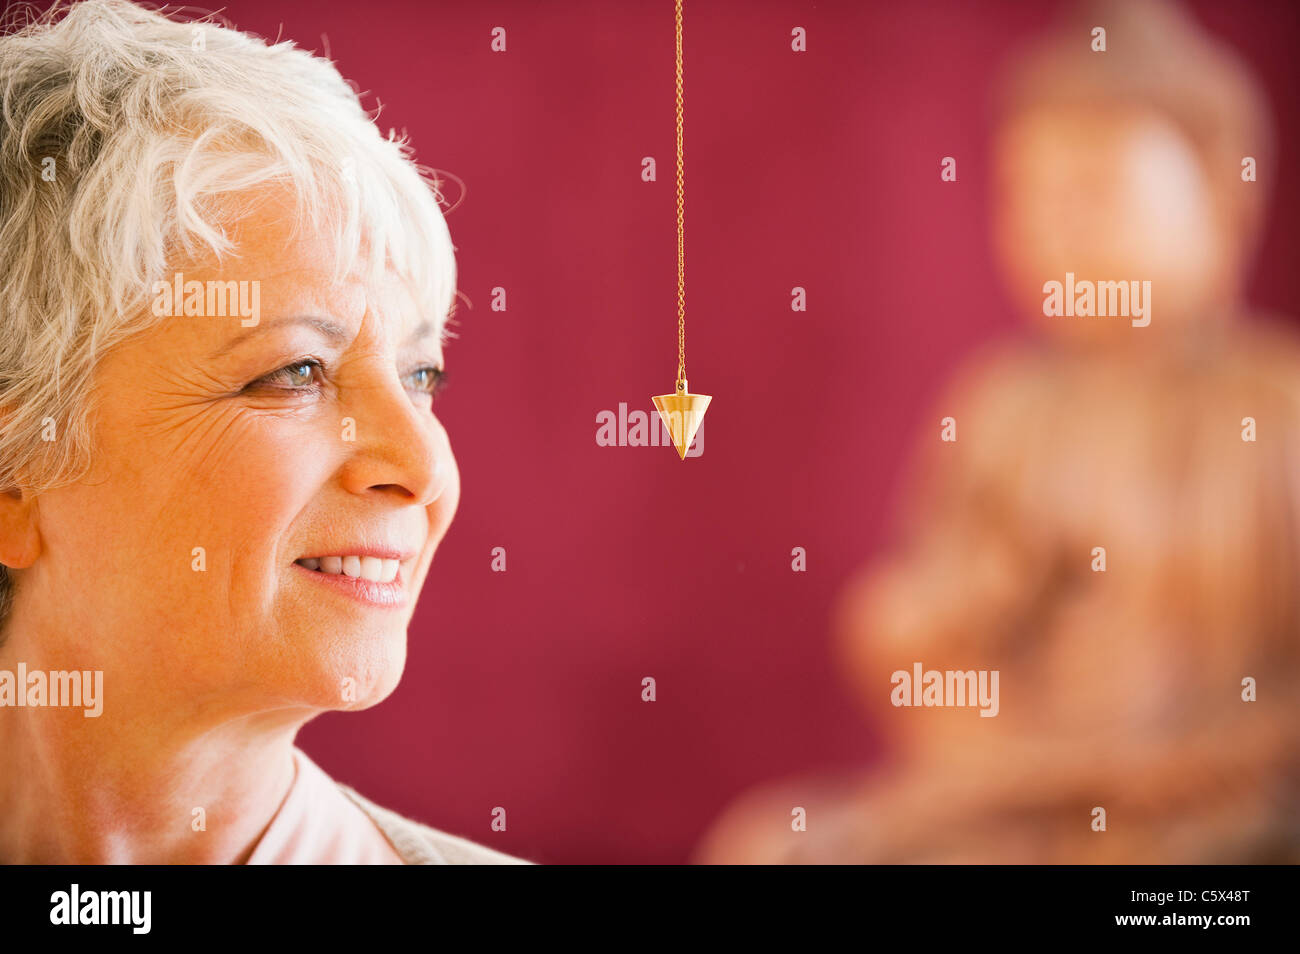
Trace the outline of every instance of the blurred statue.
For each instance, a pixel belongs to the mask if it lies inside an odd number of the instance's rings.
[[[1245,67],[1177,8],[1157,1],[1087,4],[1015,63],[999,88],[995,240],[1010,289],[1034,320],[1034,334],[973,362],[946,393],[924,438],[899,541],[848,588],[837,614],[836,645],[847,673],[890,746],[885,762],[863,778],[800,779],[769,784],[734,803],[705,839],[696,857],[707,862],[1255,863],[1300,861],[1300,412],[1300,349],[1286,328],[1245,313],[1242,290],[1274,169],[1267,107]],[[1098,280],[1149,279],[1153,320],[1144,327],[1113,318],[1044,316],[1044,284],[1067,273]],[[998,671],[1001,703],[988,719],[969,706],[896,706],[891,677],[920,663],[926,671]],[[1107,52],[1093,52],[1088,39],[1094,26],[1106,28]],[[955,417],[957,441],[939,441],[938,421]],[[1261,181],[1242,181],[1245,156],[1256,161]],[[807,814],[806,832],[790,824],[796,806]]]

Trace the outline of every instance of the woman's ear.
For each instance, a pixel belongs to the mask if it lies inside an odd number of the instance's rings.
[[[23,488],[0,492],[0,563],[9,568],[20,569],[30,567],[36,560],[40,552],[37,496]]]

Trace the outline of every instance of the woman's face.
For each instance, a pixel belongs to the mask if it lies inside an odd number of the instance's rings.
[[[444,365],[439,335],[443,317],[411,297],[397,276],[332,284],[329,240],[290,237],[287,206],[266,204],[235,233],[238,256],[218,265],[183,267],[184,280],[260,281],[260,320],[252,328],[233,317],[167,317],[106,355],[93,382],[96,446],[91,473],[74,485],[48,492],[36,500],[41,554],[19,577],[15,619],[65,667],[104,669],[107,714],[115,693],[151,691],[174,705],[232,710],[362,708],[391,692],[403,672],[407,626],[430,563],[459,503],[459,475],[446,432],[433,411],[431,392]],[[341,560],[343,575],[330,575],[295,561],[350,556],[370,560]],[[363,582],[347,572],[389,578],[396,566],[394,582]]]

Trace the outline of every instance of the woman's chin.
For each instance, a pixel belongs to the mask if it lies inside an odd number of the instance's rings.
[[[359,711],[378,704],[391,695],[401,681],[406,659],[405,633],[397,637],[386,637],[378,644],[363,648],[355,647],[337,657],[323,659],[301,691],[313,706],[324,710]]]

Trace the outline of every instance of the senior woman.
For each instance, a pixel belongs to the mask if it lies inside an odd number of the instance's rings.
[[[383,138],[333,65],[283,42],[273,45],[215,24],[179,23],[121,0],[89,0],[0,38],[0,310],[0,626],[0,861],[14,863],[513,863],[519,860],[402,818],[335,782],[293,745],[298,728],[323,711],[373,706],[394,690],[404,666],[407,625],[435,551],[456,510],[460,482],[447,435],[430,405],[445,368],[442,341],[455,290],[454,250],[437,202],[402,144]]]

